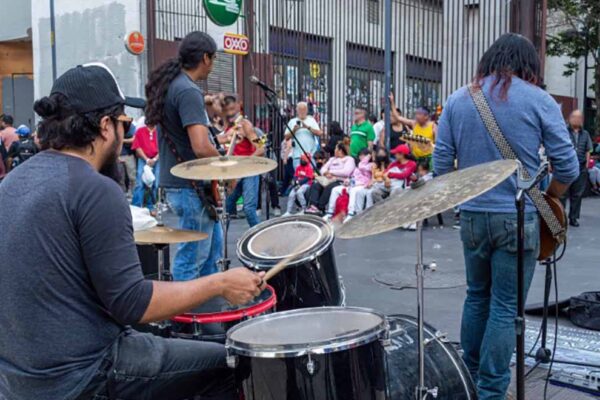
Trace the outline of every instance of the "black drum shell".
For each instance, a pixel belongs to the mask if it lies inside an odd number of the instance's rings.
[[[255,271],[267,271],[277,263],[279,259],[265,259],[253,256],[248,248],[250,240],[264,229],[270,229],[279,224],[289,224],[297,221],[302,223],[320,227],[327,233],[322,242],[318,244],[312,254],[308,252],[302,256],[300,261],[293,262],[285,269],[269,280],[269,284],[274,288],[277,296],[277,311],[283,311],[304,308],[327,306],[339,306],[345,304],[345,295],[337,267],[333,247],[333,230],[322,219],[312,216],[294,216],[279,218],[275,220],[266,221],[252,228],[238,242],[237,251],[238,257],[244,266]],[[281,240],[291,239],[282,237]]]
[[[369,400],[386,400],[385,370],[380,367],[384,362],[384,349],[379,339],[352,349],[325,354],[311,355],[310,358],[314,364],[314,374],[309,374],[307,366],[309,356],[286,358],[256,358],[236,355],[238,364],[235,373],[237,386],[246,400],[348,400],[352,399]]]
[[[413,400],[415,396],[415,388],[418,384],[417,324],[416,318],[406,315],[389,315],[388,320],[390,327],[390,334],[391,344],[385,347],[387,361],[388,387],[391,400]],[[429,388],[438,387],[438,399],[466,400],[477,399],[476,390],[469,373],[460,356],[453,345],[439,340],[435,340],[428,343],[425,348],[425,386]],[[426,323],[424,336],[426,340],[435,337],[436,329]]]

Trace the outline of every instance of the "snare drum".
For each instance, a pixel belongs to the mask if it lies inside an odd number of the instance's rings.
[[[331,225],[318,217],[305,215],[278,218],[264,222],[247,231],[238,242],[237,255],[241,262],[247,267],[257,271],[267,271],[280,261],[298,251],[297,246],[310,238],[314,240],[307,244],[306,248],[301,250],[302,255],[290,262],[287,268],[268,281],[276,291],[278,301],[277,309],[281,311],[301,308],[323,306],[337,306],[345,304],[345,295],[341,278],[338,273],[333,250],[334,231]]]
[[[359,308],[321,307],[275,313],[244,322],[234,327],[228,332],[226,345],[229,366],[235,369],[237,387],[246,400],[378,400],[386,398],[385,350],[382,341],[386,337],[387,325],[385,317],[370,310]]]
[[[236,324],[254,317],[272,312],[276,303],[276,296],[272,286],[267,286],[258,297],[251,302],[242,306],[231,306],[223,297],[216,297],[205,303],[192,312],[187,313],[176,316],[171,319],[170,333],[172,337],[188,339],[211,341],[224,343],[227,331]]]

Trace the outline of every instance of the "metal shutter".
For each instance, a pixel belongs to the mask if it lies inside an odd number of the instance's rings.
[[[212,93],[217,92],[223,92],[234,93],[235,91],[234,66],[235,60],[233,55],[219,51],[216,58],[215,64],[211,73],[208,78],[208,91]]]

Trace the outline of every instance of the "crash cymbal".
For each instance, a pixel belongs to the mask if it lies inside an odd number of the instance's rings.
[[[156,226],[147,230],[134,231],[134,239],[137,244],[170,244],[190,242],[202,240],[206,239],[209,236],[205,233],[196,231],[177,229],[165,226]]]
[[[502,160],[483,164],[446,174],[431,180],[414,189],[406,190],[390,197],[347,222],[336,230],[336,236],[347,239],[364,237],[384,232],[431,217],[452,208],[476,197],[495,187],[514,173],[517,168],[517,162],[510,160]]]
[[[248,156],[224,156],[218,157],[203,158],[182,163],[175,166],[170,170],[172,174],[183,179],[198,180],[230,180],[259,175],[271,171],[277,167],[277,163],[270,159],[262,157]]]

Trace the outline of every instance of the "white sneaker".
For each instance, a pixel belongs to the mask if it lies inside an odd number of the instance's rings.
[[[305,210],[304,209],[300,210],[297,214],[298,215],[304,215],[305,214]]]
[[[286,212],[281,216],[284,217],[288,217],[292,215],[290,212]]]
[[[262,210],[256,210],[256,215],[260,217],[262,213]]]
[[[281,212],[281,208],[277,207],[276,207],[271,211],[273,211],[273,215],[276,217],[278,217],[282,215]]]
[[[325,214],[327,215],[323,216],[323,220],[327,221],[327,222],[331,221],[332,217],[333,216],[329,214]]]
[[[348,215],[344,218],[343,222],[344,224],[348,222],[353,219],[354,216],[352,215]]]

